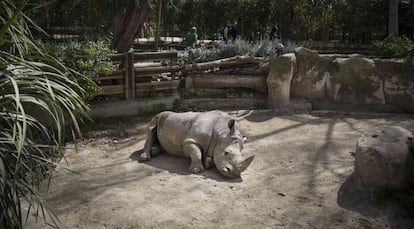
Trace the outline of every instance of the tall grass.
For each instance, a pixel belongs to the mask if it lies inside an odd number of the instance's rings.
[[[32,41],[29,29],[32,21],[22,12],[29,1],[2,0],[0,4],[0,20],[1,24],[0,33],[0,228],[22,228],[25,220],[30,213],[34,211],[46,219],[46,215],[50,215],[52,225],[56,225],[56,218],[47,206],[39,192],[39,182],[50,176],[55,162],[58,157],[65,138],[65,126],[70,122],[73,127],[72,133],[79,132],[78,117],[86,117],[87,106],[84,101],[84,91],[67,77],[74,72],[46,53]],[[29,207],[27,214],[22,216],[21,201],[28,201]],[[37,55],[36,59],[43,60],[40,62],[28,61]]]

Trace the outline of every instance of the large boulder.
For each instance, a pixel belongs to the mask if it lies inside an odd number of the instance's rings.
[[[414,164],[413,153],[414,149],[412,144],[413,136],[411,132],[399,126],[384,126],[370,129],[360,136],[357,143],[356,149],[354,169],[354,175],[359,178],[363,185],[370,188],[379,187],[389,187],[398,189],[408,187],[414,184]]]

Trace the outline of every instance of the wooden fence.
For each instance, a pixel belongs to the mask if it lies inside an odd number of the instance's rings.
[[[178,52],[144,52],[138,53],[130,52],[128,53],[114,55],[112,59],[114,62],[120,64],[121,68],[110,75],[100,76],[101,86],[103,91],[102,95],[109,97],[116,97],[119,99],[133,100],[139,98],[151,97],[170,96],[176,92],[180,92],[182,102],[194,107],[217,109],[224,107],[256,107],[266,102],[267,92],[266,78],[269,71],[269,59],[246,56],[239,56],[201,63],[192,62],[191,53],[189,63],[182,65],[177,64]],[[247,92],[249,96],[242,96],[246,94]]]
[[[136,53],[132,52],[121,54],[117,54],[112,57],[112,60],[120,65],[120,68],[109,75],[103,75],[99,77],[100,82],[100,86],[102,90],[102,95],[120,97],[123,99],[135,99],[137,95],[150,94],[154,91],[168,90],[175,89],[179,86],[179,79],[171,78],[166,81],[161,81],[154,80],[154,76],[161,74],[168,74],[170,75],[180,71],[180,66],[176,64],[177,62],[177,52],[146,52]],[[167,61],[167,65],[162,65],[162,61]]]

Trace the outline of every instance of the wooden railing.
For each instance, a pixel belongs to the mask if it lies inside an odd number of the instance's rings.
[[[99,77],[101,87],[102,91],[101,95],[106,96],[111,96],[120,97],[124,99],[135,99],[140,94],[145,94],[145,92],[151,93],[151,91],[155,91],[176,89],[179,85],[179,80],[174,79],[166,81],[154,81],[155,75],[164,73],[169,74],[173,74],[181,69],[177,64],[177,52],[148,52],[136,53],[132,51],[122,54],[117,54],[112,57],[112,61],[119,64],[121,68],[108,75],[103,75]],[[155,63],[153,61],[167,61],[168,65],[161,66],[161,62]],[[147,63],[151,66],[137,66],[141,63]],[[153,64],[148,63],[152,60]],[[160,66],[152,66],[155,64]]]
[[[269,71],[269,60],[265,58],[260,58],[248,56],[238,56],[212,61],[200,63],[195,63],[190,58],[189,63],[182,65],[177,65],[177,52],[150,52],[139,53],[130,52],[123,54],[117,54],[112,57],[113,62],[120,64],[121,68],[110,75],[100,77],[103,96],[116,97],[122,100],[130,100],[151,97],[163,98],[180,94],[181,102],[191,107],[203,109],[209,109],[242,107],[263,107],[266,101],[267,95],[267,91],[266,78]]]

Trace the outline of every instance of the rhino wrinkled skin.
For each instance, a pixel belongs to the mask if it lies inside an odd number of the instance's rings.
[[[187,157],[191,158],[190,172],[197,173],[209,168],[215,166],[222,175],[231,178],[239,177],[241,173],[248,167],[255,157],[253,156],[244,159],[241,154],[246,137],[242,136],[236,127],[236,123],[234,119],[223,111],[195,112],[177,113],[166,111],[158,114],[154,117],[148,126],[144,151],[140,156],[140,161],[147,161],[162,151],[173,155]]]

